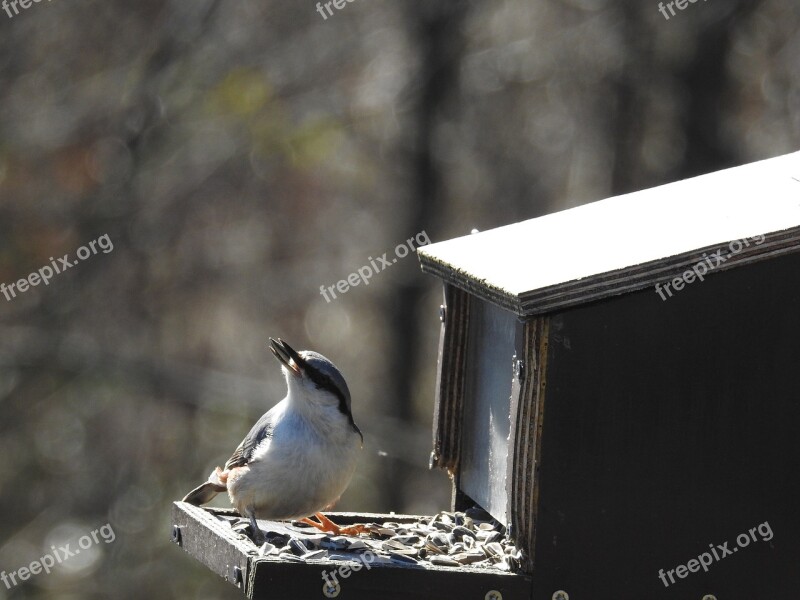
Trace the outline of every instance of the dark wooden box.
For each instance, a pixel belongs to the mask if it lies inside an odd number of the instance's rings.
[[[432,463],[454,474],[456,508],[475,501],[509,526],[519,546],[526,550],[534,600],[562,598],[601,600],[638,599],[794,600],[800,593],[800,306],[800,154],[794,154],[600,202],[419,249],[422,269],[444,280],[444,303]]]

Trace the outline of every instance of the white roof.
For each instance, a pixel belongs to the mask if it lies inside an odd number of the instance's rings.
[[[722,250],[731,257],[718,270],[800,249],[800,152],[608,199],[499,228],[423,247],[418,250],[423,270],[522,315],[530,315],[638,289],[671,279],[702,259],[702,254]],[[731,253],[729,242],[749,240],[738,253]],[[761,244],[755,244],[762,234],[769,234]]]

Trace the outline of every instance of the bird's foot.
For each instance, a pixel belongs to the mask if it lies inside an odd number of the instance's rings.
[[[252,540],[256,546],[260,546],[266,542],[266,536],[260,529],[254,514],[251,513],[248,515],[250,524],[250,528],[252,532]]]
[[[338,526],[323,514],[319,512],[314,514],[319,521],[319,523],[308,518],[301,519],[300,521],[327,533],[332,533],[335,535],[351,535],[355,536],[364,533],[369,533],[369,527],[362,525]]]
[[[252,540],[255,545],[261,547],[267,540],[265,535],[260,529],[256,529],[253,533]]]

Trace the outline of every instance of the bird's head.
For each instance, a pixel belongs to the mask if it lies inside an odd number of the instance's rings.
[[[270,338],[270,350],[281,364],[291,395],[320,408],[336,407],[349,421],[355,430],[360,432],[353,422],[350,392],[343,376],[336,366],[324,356],[316,352],[304,350],[298,352],[281,339]]]

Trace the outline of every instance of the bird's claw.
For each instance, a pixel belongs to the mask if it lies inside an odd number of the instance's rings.
[[[254,515],[251,513],[248,518],[249,518],[250,527],[252,535],[251,538],[255,545],[260,546],[266,542],[266,535],[262,532]]]
[[[356,536],[363,533],[370,533],[369,526],[358,524],[346,526],[339,526],[321,513],[316,513],[315,515],[319,522],[314,521],[309,518],[300,519],[300,521],[324,532],[336,535],[347,535]]]
[[[369,526],[364,525],[360,524],[349,525],[351,526],[339,527],[339,535],[347,535],[356,536],[362,534],[370,534],[371,530]]]

